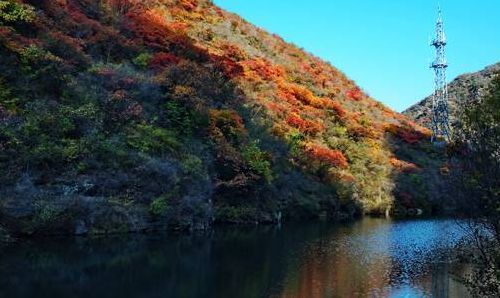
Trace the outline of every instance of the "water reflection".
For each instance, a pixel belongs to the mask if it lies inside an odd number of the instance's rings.
[[[369,218],[343,227],[324,224],[287,225],[280,228],[268,227],[245,229],[224,228],[215,230],[207,235],[173,236],[134,236],[106,239],[50,239],[0,248],[0,297],[235,297],[466,297],[464,288],[448,274],[453,268],[440,257],[462,237],[463,233],[453,221],[441,220],[402,221],[396,222]]]
[[[463,237],[463,231],[452,221],[433,220],[398,222],[392,223],[380,220],[367,219],[352,226],[340,229],[326,237],[317,240],[308,245],[296,266],[297,270],[290,270],[285,280],[282,297],[467,297],[463,287],[449,272],[459,273],[461,268],[454,268],[446,262],[447,252]]]

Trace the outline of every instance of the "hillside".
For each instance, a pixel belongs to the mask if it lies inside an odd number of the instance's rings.
[[[464,74],[454,79],[449,85],[449,102],[450,118],[451,124],[455,123],[460,111],[461,103],[470,99],[474,100],[474,98],[479,97],[483,94],[485,89],[489,86],[494,74],[500,70],[500,63],[489,66],[479,72]],[[415,120],[419,124],[429,128],[431,127],[432,116],[431,112],[432,106],[432,95],[431,95],[403,112],[406,115],[410,118]]]
[[[429,131],[366,95],[357,85],[331,65],[219,8],[209,1],[193,0],[87,0],[21,1],[0,1],[0,186],[0,225],[13,234],[62,233],[104,233],[166,229],[202,229],[214,223],[241,223],[272,222],[282,219],[317,218],[348,219],[362,212],[379,214],[391,209],[401,211],[417,207],[431,213],[443,199],[438,187],[447,168],[429,142]]]

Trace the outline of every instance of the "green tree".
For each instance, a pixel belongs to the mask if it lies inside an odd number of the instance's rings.
[[[30,22],[34,19],[35,15],[34,9],[30,6],[25,4],[21,4],[16,1],[12,0],[0,0],[0,25],[19,22]]]
[[[500,297],[500,159],[500,74],[496,74],[487,93],[482,99],[471,101],[466,104],[459,126],[455,132],[454,143],[451,149],[451,158],[453,169],[452,183],[458,191],[456,195],[460,207],[466,217],[472,219],[470,226],[473,237],[473,243],[475,247],[473,262],[476,268],[467,283],[475,297]]]

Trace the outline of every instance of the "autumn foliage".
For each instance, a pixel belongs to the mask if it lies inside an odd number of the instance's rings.
[[[154,69],[160,70],[173,64],[178,64],[181,60],[181,58],[171,53],[159,52],[154,54],[149,63],[149,66]]]
[[[405,142],[409,144],[415,144],[425,139],[430,137],[430,133],[427,129],[421,128],[423,129],[418,130],[410,124],[406,123],[407,124],[399,125],[391,124],[386,127],[386,131],[399,138]]]
[[[391,165],[400,172],[408,174],[417,173],[421,171],[421,168],[416,165],[413,163],[400,160],[394,157],[393,156],[390,160]]]
[[[286,123],[291,126],[296,128],[302,132],[306,134],[312,135],[316,135],[324,130],[324,126],[321,124],[314,121],[306,120],[300,117],[300,115],[296,114],[292,114],[286,119]]]
[[[409,158],[405,161],[394,158],[394,150],[417,150],[429,136],[429,132],[371,98],[336,68],[275,36],[253,26],[238,16],[228,13],[206,0],[69,0],[45,1],[18,1],[35,5],[32,23],[0,25],[0,53],[9,55],[12,65],[6,68],[2,57],[0,76],[6,76],[6,82],[14,82],[19,76],[32,83],[27,88],[13,87],[20,92],[0,103],[0,123],[15,123],[22,120],[23,100],[31,103],[33,94],[40,94],[39,99],[52,98],[46,108],[52,116],[59,110],[52,107],[73,99],[80,100],[73,105],[79,109],[86,100],[96,99],[85,115],[94,113],[95,122],[116,131],[119,138],[141,126],[153,137],[179,139],[193,137],[189,146],[202,148],[215,159],[231,160],[228,166],[237,178],[246,176],[233,184],[248,186],[250,179],[243,172],[253,167],[252,175],[271,168],[274,160],[280,165],[291,164],[305,176],[313,176],[336,187],[352,187],[358,191],[355,197],[351,189],[346,190],[347,195],[368,201],[381,192],[388,197],[392,196],[392,188],[380,190],[380,185],[391,185],[395,174],[419,174],[426,171]],[[81,117],[68,125],[66,135],[58,136],[57,141],[89,135],[93,131],[87,128],[90,117]],[[266,151],[261,153],[260,137]],[[106,146],[114,149],[113,139]],[[77,96],[85,89],[83,100]],[[10,71],[15,67],[20,68],[18,73]]]
[[[360,88],[358,87],[356,87],[352,89],[348,91],[347,90],[346,96],[350,99],[355,101],[359,101],[363,99],[363,94]]]
[[[314,144],[308,144],[306,147],[306,153],[311,159],[320,161],[334,167],[343,168],[348,168],[348,162],[346,158],[341,151],[337,150],[332,150],[328,148]]]
[[[252,77],[261,79],[267,81],[280,79],[283,76],[285,72],[282,66],[277,65],[273,65],[268,61],[261,58],[251,60],[243,61],[239,64],[245,69],[245,76],[252,78]]]

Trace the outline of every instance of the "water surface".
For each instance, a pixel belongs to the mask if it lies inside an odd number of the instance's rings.
[[[21,297],[85,297],[208,297],[368,297],[467,297],[465,289],[449,273],[461,270],[446,262],[446,255],[465,233],[454,220],[426,220],[396,221],[366,218],[358,222],[344,225],[321,223],[283,225],[279,227],[232,228],[219,228],[207,234],[178,236],[158,235],[153,236],[135,235],[97,239],[80,238],[64,239],[53,238],[0,247],[0,297],[16,298]]]

